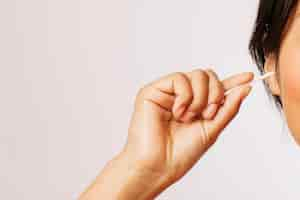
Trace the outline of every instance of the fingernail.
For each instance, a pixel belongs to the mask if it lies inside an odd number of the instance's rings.
[[[204,110],[202,115],[204,115],[202,116],[208,119],[212,119],[214,116],[218,108],[218,105],[216,104],[209,104],[211,105],[207,105],[209,106]]]
[[[252,87],[253,86],[250,85],[246,86],[245,93],[247,96],[249,94],[252,89]]]
[[[245,90],[243,92],[243,96],[244,98],[247,97],[252,89],[252,86],[250,85],[246,85],[248,86],[244,86],[246,87],[242,90]]]
[[[188,122],[192,121],[197,114],[193,112],[186,112],[181,118],[182,121],[184,122]]]
[[[177,117],[180,118],[184,112],[186,108],[184,107],[186,106],[182,106],[178,108],[177,111],[175,110]]]
[[[220,103],[220,105],[223,105],[225,101],[225,99],[224,97]]]
[[[185,109],[185,106],[181,103],[183,102],[177,101],[176,100],[173,106],[172,110],[175,116],[176,115],[178,117],[180,117],[183,113]]]

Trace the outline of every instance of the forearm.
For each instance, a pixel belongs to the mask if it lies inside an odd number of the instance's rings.
[[[129,162],[125,156],[119,155],[108,163],[107,164],[99,175],[86,191],[81,195],[80,200],[98,200],[102,199],[113,200],[133,200],[131,199],[140,200],[147,200],[154,199],[166,186],[164,183],[164,181],[160,175],[140,170],[139,170]]]

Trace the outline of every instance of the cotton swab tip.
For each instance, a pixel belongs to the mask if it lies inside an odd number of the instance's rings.
[[[251,82],[254,83],[260,80],[263,80],[275,74],[275,72],[268,72],[258,77]],[[225,92],[224,95],[226,96],[232,92],[232,90],[233,90],[238,87],[239,87],[241,86],[237,86],[235,87],[230,89]]]
[[[255,80],[253,81],[259,80],[263,80],[273,75],[274,74],[276,73],[274,72],[268,72],[263,75],[259,77]]]

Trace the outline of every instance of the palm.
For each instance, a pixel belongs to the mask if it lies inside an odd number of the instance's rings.
[[[185,118],[180,109],[178,102],[183,101],[184,91],[183,85],[188,85],[178,76],[170,76],[155,82],[149,86],[141,90],[136,100],[135,109],[130,128],[127,149],[133,157],[137,159],[139,166],[159,172],[168,172],[169,176],[176,180],[186,173],[216,140],[218,135],[236,114],[243,98],[248,94],[249,90],[244,88],[237,89],[234,93],[226,97],[223,104],[219,106],[212,119],[204,118],[193,120],[187,123],[183,123],[178,121],[181,117]],[[248,82],[254,78],[250,73],[233,76],[223,81],[224,89],[228,90],[234,87]],[[219,94],[223,93],[220,89]],[[200,87],[199,91],[202,91]]]
[[[149,146],[144,146],[144,148],[149,148],[148,150],[152,152],[152,156],[157,156],[156,157],[157,163],[151,163],[159,167],[161,167],[163,162],[167,165],[163,167],[169,167],[173,168],[171,172],[176,173],[171,175],[176,177],[176,179],[184,175],[186,171],[188,171],[215,140],[216,139],[213,135],[211,131],[207,133],[206,128],[210,126],[210,121],[198,119],[190,123],[182,123],[173,119],[168,122],[163,123],[162,124],[160,120],[154,127],[152,123],[152,128],[147,131],[158,134],[151,134],[152,138],[147,138],[150,139]],[[153,146],[154,144],[156,154],[154,155]]]

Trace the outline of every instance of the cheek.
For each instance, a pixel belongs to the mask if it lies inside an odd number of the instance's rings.
[[[298,102],[300,99],[300,47],[298,51],[294,50],[295,51],[285,51],[288,53],[286,53],[281,56],[280,69],[280,81],[283,98],[289,98],[289,100]]]
[[[286,97],[287,96],[292,99],[290,100],[295,100],[299,101],[300,99],[300,63],[296,65],[290,65],[286,68],[291,68],[289,69],[283,70],[286,72],[282,72],[282,79],[281,83],[284,91],[283,91]]]
[[[283,108],[287,121],[289,127],[297,143],[300,145],[300,124],[298,119],[300,115],[300,47],[296,48],[292,48],[286,49],[283,48],[280,57],[280,64],[279,62],[280,70],[280,81],[281,97],[283,104]]]
[[[289,104],[292,101],[300,101],[300,31],[295,24],[282,42],[280,54],[279,58],[280,74],[280,80],[281,92],[282,98],[288,101]]]

